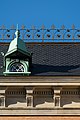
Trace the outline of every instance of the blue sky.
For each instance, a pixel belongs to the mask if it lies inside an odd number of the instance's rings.
[[[64,24],[65,26],[70,28],[74,23],[77,28],[79,28],[80,26],[80,0],[0,0],[0,27],[3,24],[8,27],[12,25],[12,24],[16,25],[18,23],[20,27],[23,23],[26,27],[31,27],[33,25],[37,27],[41,27],[44,23],[44,25],[49,28],[53,23],[56,27],[60,27]]]

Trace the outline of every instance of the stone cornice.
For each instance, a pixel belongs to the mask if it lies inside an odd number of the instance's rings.
[[[80,86],[80,76],[57,76],[59,77],[55,76],[50,76],[52,77],[48,76],[30,76],[26,77],[26,76],[21,77],[15,76],[17,77],[13,76],[15,77],[6,77],[2,76],[1,78],[0,76],[0,85],[3,86]]]

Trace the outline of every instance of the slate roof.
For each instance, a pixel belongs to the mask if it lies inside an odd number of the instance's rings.
[[[26,43],[27,49],[28,51],[33,53],[32,60],[32,66],[31,70],[32,74],[31,73],[32,77],[34,75],[40,75],[38,76],[45,75],[49,75],[53,76],[60,75],[80,75],[80,43]],[[2,52],[6,53],[8,49],[9,44],[7,43],[0,43],[0,53],[1,53]],[[3,56],[0,54],[0,71],[0,75],[3,75],[4,68],[2,67],[3,65]]]

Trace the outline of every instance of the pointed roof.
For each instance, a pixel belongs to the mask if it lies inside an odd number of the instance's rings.
[[[13,53],[18,51],[19,52],[25,55],[30,56],[32,55],[27,51],[26,46],[24,41],[19,38],[20,34],[20,30],[19,32],[18,27],[15,33],[16,37],[14,40],[12,40],[9,46],[9,48],[6,54],[5,53],[5,57]]]

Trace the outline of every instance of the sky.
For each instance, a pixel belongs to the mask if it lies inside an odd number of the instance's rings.
[[[76,24],[75,25],[78,29],[80,26],[80,0],[0,0],[0,26],[4,24],[5,26],[9,28],[10,26],[14,24],[16,26],[18,23],[20,27],[22,25],[24,24],[27,27],[31,27],[33,25],[40,28],[43,24],[47,27],[50,28],[53,23],[55,26],[60,28],[63,24],[67,27],[71,28],[72,24]]]

